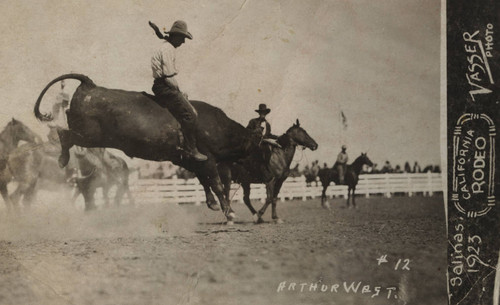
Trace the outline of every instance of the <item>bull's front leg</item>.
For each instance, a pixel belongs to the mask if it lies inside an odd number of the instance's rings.
[[[197,175],[197,177],[203,187],[205,193],[206,199],[206,203],[208,208],[215,211],[219,211],[220,209],[214,196],[211,191],[210,187],[210,183],[207,177],[202,175]]]
[[[202,166],[199,170],[198,174],[207,177],[211,189],[215,194],[219,200],[223,212],[227,219],[227,224],[230,225],[234,224],[233,220],[236,216],[232,210],[228,201],[224,194],[222,182],[219,176],[214,157],[210,154],[208,154],[208,160],[204,161]]]
[[[65,167],[68,163],[70,158],[70,154],[69,152],[70,148],[74,145],[72,138],[72,132],[68,130],[60,129],[57,132],[59,137],[61,148],[61,154],[59,157],[58,161],[59,165],[61,168]]]

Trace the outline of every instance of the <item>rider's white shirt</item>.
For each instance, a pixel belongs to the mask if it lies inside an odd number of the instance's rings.
[[[265,120],[263,120],[262,122],[261,120],[260,126],[262,129],[262,135],[266,135],[267,130],[265,129],[267,129],[267,125]]]
[[[161,78],[165,76],[172,77],[176,75],[178,71],[175,65],[175,49],[172,44],[167,41],[164,41],[161,46],[161,47],[156,50],[153,54],[151,61],[152,72],[153,78]]]

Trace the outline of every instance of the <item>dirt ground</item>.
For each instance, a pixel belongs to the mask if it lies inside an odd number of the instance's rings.
[[[332,212],[322,209],[318,200],[278,202],[278,213],[286,222],[282,224],[267,223],[255,225],[246,207],[238,203],[232,203],[239,219],[234,226],[222,225],[222,213],[209,210],[204,206],[138,204],[134,207],[107,208],[85,214],[80,208],[63,203],[39,203],[17,215],[8,214],[4,207],[0,208],[0,304],[230,304],[426,304],[446,304],[446,242],[443,198],[437,195],[429,197],[358,198],[358,209],[344,209],[342,199],[333,200]],[[388,261],[379,265],[377,259],[384,255]],[[270,221],[270,209],[264,219]]]

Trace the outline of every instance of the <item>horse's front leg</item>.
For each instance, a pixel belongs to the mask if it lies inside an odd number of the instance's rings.
[[[352,189],[352,205],[354,209],[358,208],[356,207],[355,198],[355,191],[356,187],[355,185]]]
[[[330,183],[329,182],[327,183],[322,183],[323,186],[321,198],[321,205],[323,208],[330,209],[330,207],[326,197],[326,191]]]
[[[9,197],[7,188],[7,184],[2,181],[1,183],[0,181],[0,192],[2,197],[4,201],[8,211],[10,211],[12,204]]]
[[[253,219],[255,223],[258,223],[260,218],[258,215],[257,211],[256,211],[251,203],[250,199],[250,195],[251,189],[250,183],[242,183],[243,193],[244,191],[243,200],[245,204],[248,208],[252,214]]]
[[[351,188],[349,185],[348,190],[348,194],[346,203],[346,207],[349,208],[349,202],[351,194]]]
[[[277,207],[278,195],[282,186],[283,183],[286,178],[284,179],[279,179],[276,183],[274,189],[274,191],[272,203],[272,218],[275,222],[275,223],[279,224],[283,223],[283,220],[278,217],[277,212]]]
[[[263,221],[262,217],[266,210],[270,203],[271,204],[272,203],[274,195],[274,191],[275,179],[273,178],[270,182],[266,183],[266,199],[265,203],[259,211],[258,214],[258,223],[262,223]]]

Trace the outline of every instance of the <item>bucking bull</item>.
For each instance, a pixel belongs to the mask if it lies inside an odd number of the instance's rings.
[[[99,87],[87,76],[80,74],[66,74],[52,80],[43,90],[37,100],[34,109],[35,117],[42,121],[53,121],[52,114],[41,114],[40,103],[45,93],[54,83],[66,79],[75,79],[82,82],[76,90],[70,103],[70,107],[66,112],[69,129],[58,130],[61,146],[61,153],[58,164],[63,167],[69,162],[69,149],[74,145],[85,147],[105,147],[119,149],[129,156],[155,161],[170,161],[195,173],[203,187],[214,192],[218,198],[228,224],[232,224],[235,215],[224,195],[223,186],[217,170],[217,162],[226,161],[235,161],[259,150],[260,136],[227,117],[221,109],[200,101],[191,101],[198,114],[197,144],[199,151],[208,157],[208,161],[198,162],[183,158],[179,148],[183,146],[179,123],[166,109],[159,106],[154,100],[154,96],[141,92],[135,92]],[[207,200],[208,207],[214,210],[218,209],[215,201]]]

